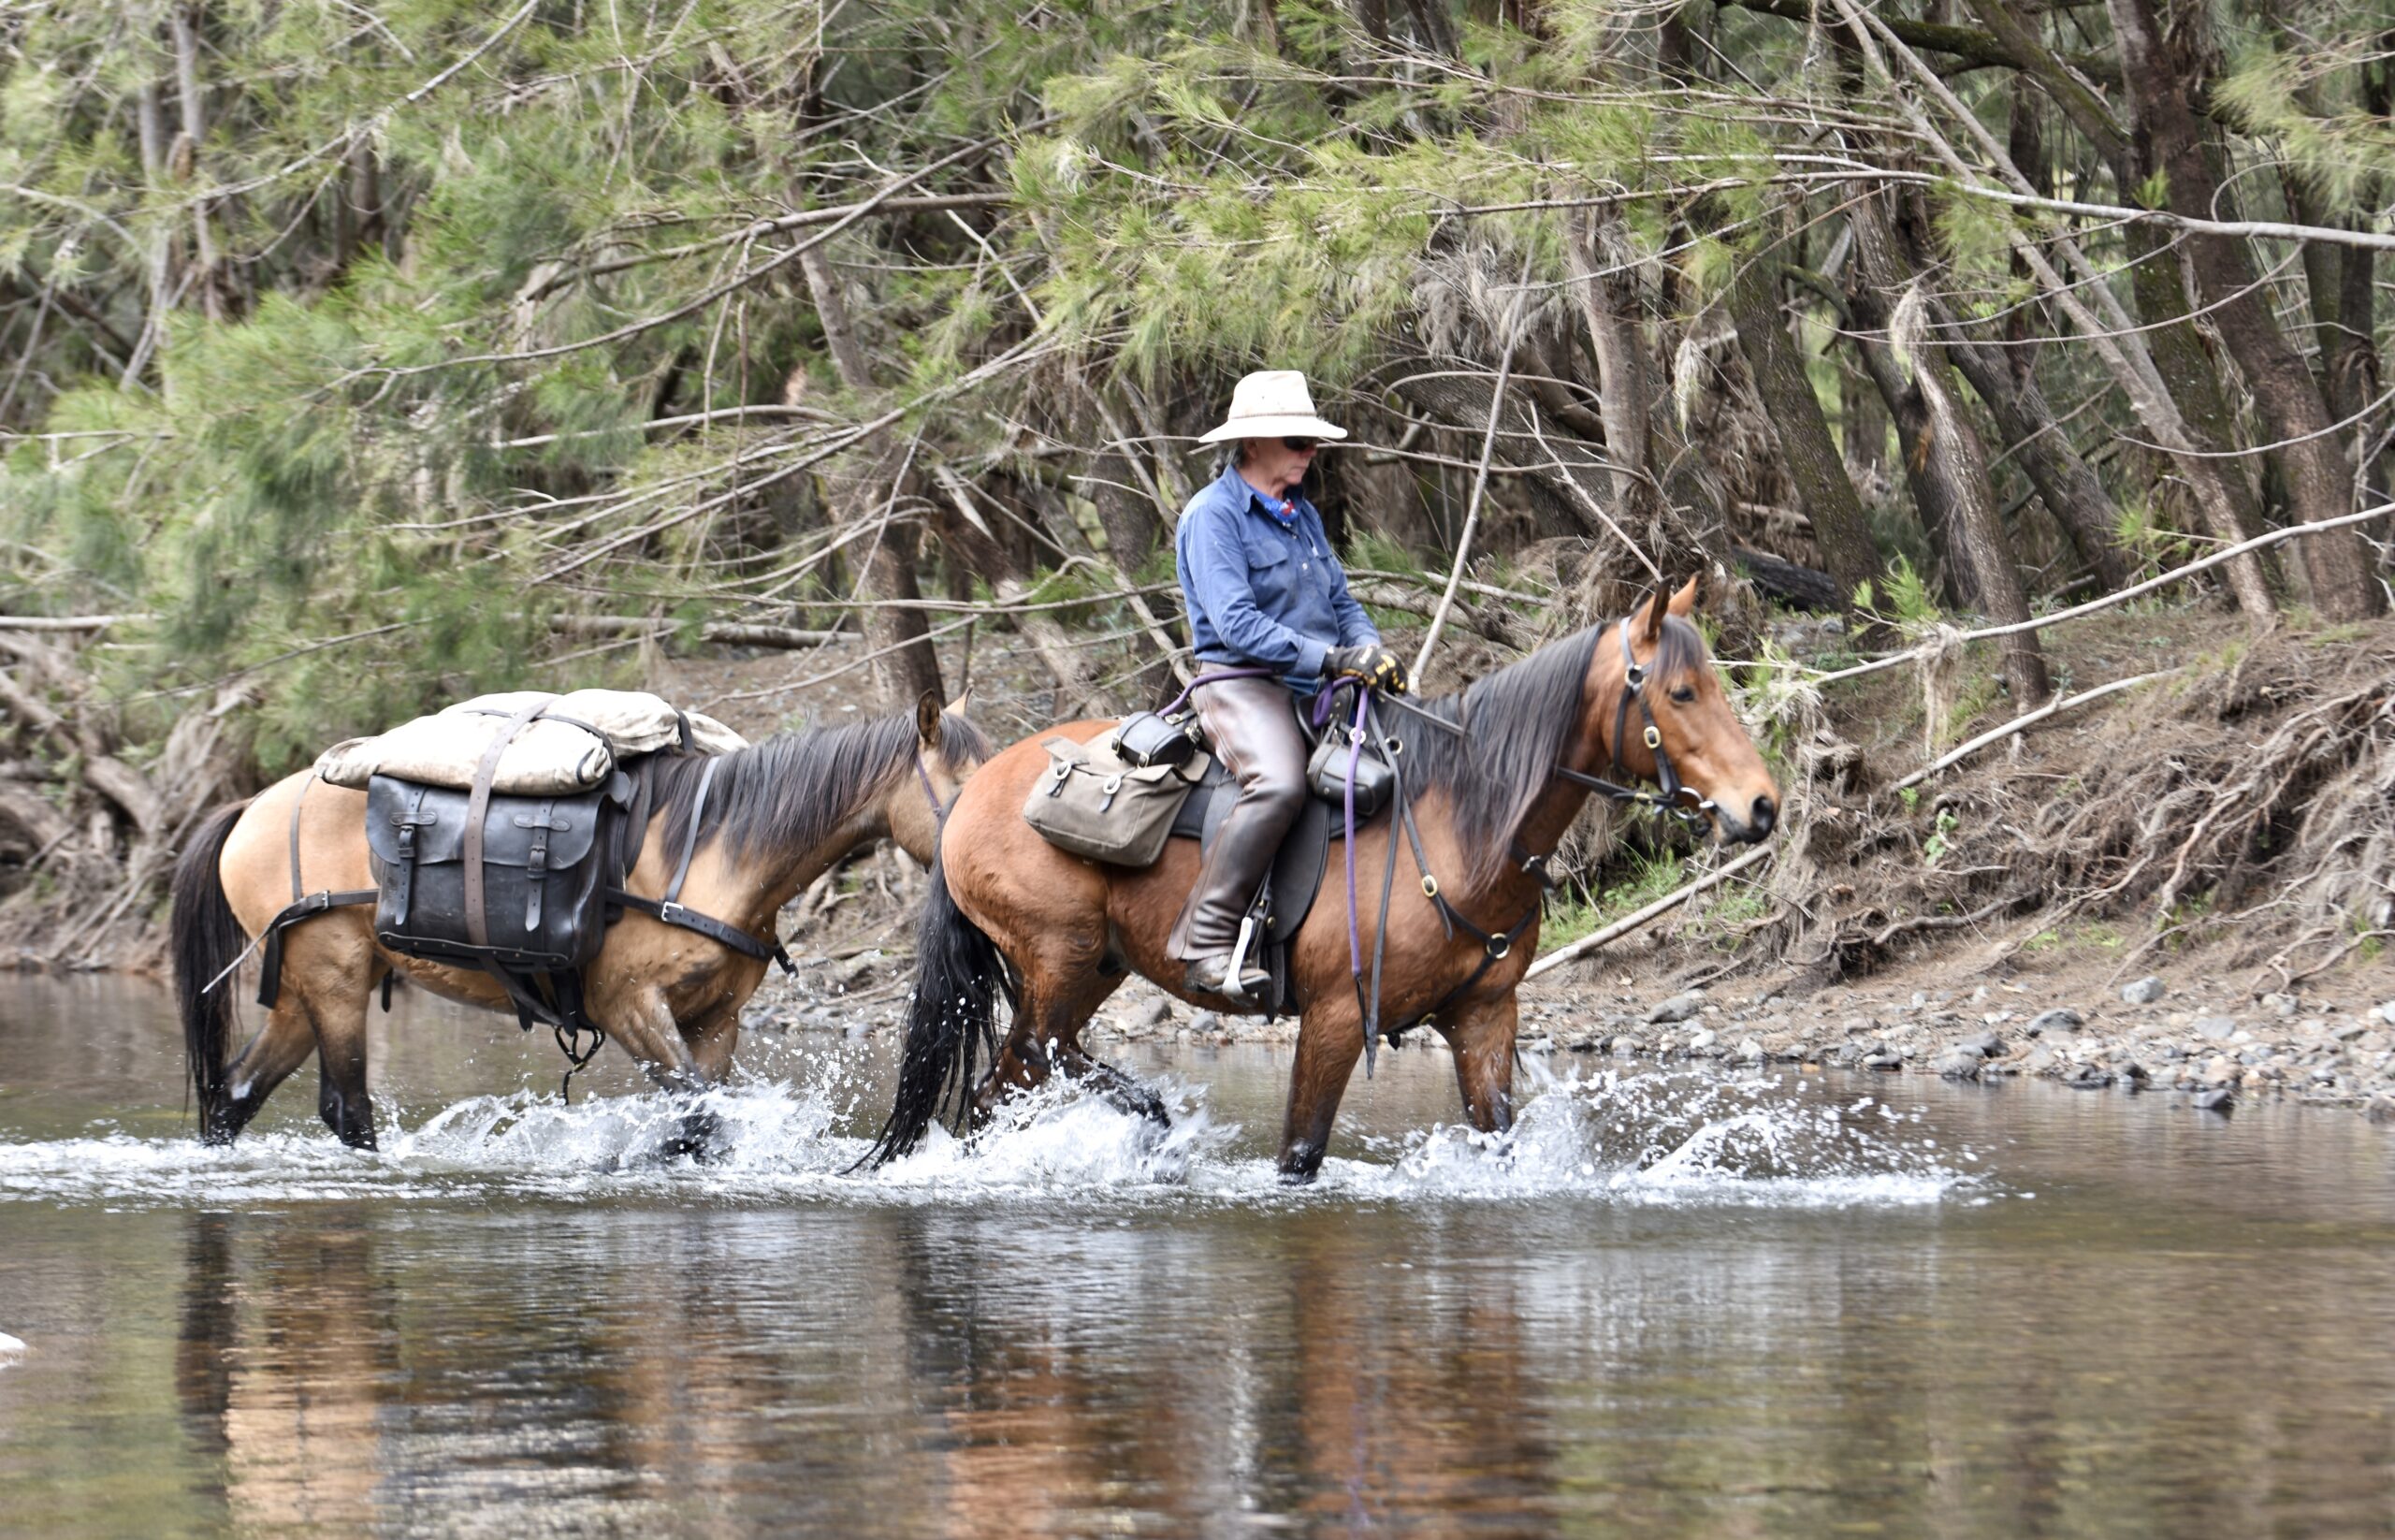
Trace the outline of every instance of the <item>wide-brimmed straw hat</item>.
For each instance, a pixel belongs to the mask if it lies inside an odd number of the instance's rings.
[[[1348,433],[1316,415],[1304,375],[1299,370],[1269,370],[1248,373],[1236,384],[1227,420],[1200,437],[1204,444],[1241,439],[1293,437],[1344,440]]]

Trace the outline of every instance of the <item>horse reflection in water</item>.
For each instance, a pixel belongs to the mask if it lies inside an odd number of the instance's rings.
[[[198,1213],[190,1217],[174,1379],[187,1431],[196,1449],[222,1460],[222,1494],[240,1533],[300,1533],[323,1528],[356,1529],[377,1510],[376,1489],[389,1473],[383,1443],[385,1416],[400,1398],[401,1290],[375,1259],[373,1230],[356,1215],[320,1212],[295,1217]]]
[[[1594,789],[1626,793],[1603,777],[1635,774],[1694,801],[1724,840],[1761,841],[1778,822],[1778,789],[1726,698],[1691,612],[1695,580],[1667,598],[1660,588],[1632,617],[1559,641],[1454,695],[1384,719],[1415,802],[1420,841],[1400,837],[1391,811],[1357,828],[1352,923],[1346,884],[1327,880],[1289,949],[1288,981],[1300,1019],[1279,1159],[1285,1177],[1313,1179],[1368,1028],[1351,965],[1386,954],[1379,1024],[1386,1032],[1428,1021],[1450,1044],[1465,1114],[1482,1133],[1510,1128],[1517,986],[1535,951],[1545,864]],[[1174,839],[1155,864],[1138,870],[1081,860],[1046,843],[1019,814],[1050,761],[1040,743],[1059,735],[1087,743],[1115,724],[1084,720],[1014,744],[981,768],[959,798],[943,833],[920,935],[917,978],[897,1094],[874,1155],[884,1162],[909,1152],[952,1099],[966,1125],[1057,1071],[1086,1081],[1131,1110],[1162,1119],[1157,1097],[1085,1053],[1080,1036],[1096,1008],[1135,970],[1192,1003],[1225,1010],[1227,1001],[1188,993],[1167,941],[1199,869],[1198,842]],[[992,1024],[1002,990],[1015,1008],[1002,1044]],[[994,1044],[988,1076],[973,1084],[975,1060]],[[1373,897],[1391,893],[1385,937]]]

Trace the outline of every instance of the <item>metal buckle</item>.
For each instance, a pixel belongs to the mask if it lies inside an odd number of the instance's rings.
[[[689,912],[685,907],[675,901],[660,901],[658,912],[658,919],[668,923],[677,923],[680,916]]]
[[[1662,737],[1658,727],[1650,723],[1644,728],[1644,742],[1650,751],[1660,748],[1662,745]]]
[[[1487,946],[1488,956],[1493,961],[1502,961],[1509,954],[1511,943],[1511,937],[1501,936],[1491,937]]]

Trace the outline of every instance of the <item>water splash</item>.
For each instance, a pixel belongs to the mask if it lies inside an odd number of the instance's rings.
[[[809,1080],[753,1080],[691,1099],[657,1093],[559,1103],[532,1091],[466,1098],[416,1120],[390,1116],[381,1152],[362,1155],[312,1131],[250,1135],[229,1149],[119,1134],[0,1146],[0,1200],[207,1208],[367,1199],[428,1202],[514,1199],[577,1202],[621,1199],[726,1205],[814,1201],[919,1204],[956,1201],[1310,1203],[1324,1201],[1588,1200],[1609,1204],[1807,1208],[1922,1205],[1988,1186],[1970,1152],[1942,1149],[1921,1127],[1921,1115],[1865,1096],[1842,1105],[1768,1075],[1729,1080],[1703,1071],[1548,1075],[1534,1058],[1515,1127],[1500,1137],[1444,1123],[1392,1140],[1341,1129],[1339,1150],[1311,1189],[1281,1184],[1265,1136],[1213,1118],[1202,1086],[1159,1084],[1172,1121],[1162,1126],[1062,1081],[1009,1103],[996,1121],[964,1140],[936,1128],[914,1155],[878,1170],[855,1169],[870,1144],[859,1132],[878,1091],[855,1064],[827,1063]],[[693,1158],[685,1141],[697,1131],[710,1158]]]

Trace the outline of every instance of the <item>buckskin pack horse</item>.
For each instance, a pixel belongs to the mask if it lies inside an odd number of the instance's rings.
[[[1386,719],[1419,826],[1421,860],[1388,809],[1357,833],[1354,893],[1379,895],[1388,862],[1397,861],[1378,1019],[1391,1037],[1412,1024],[1433,1024],[1452,1048],[1464,1111],[1480,1132],[1509,1128],[1517,984],[1532,958],[1548,858],[1593,789],[1628,795],[1599,776],[1627,772],[1659,782],[1670,797],[1695,796],[1725,841],[1761,841],[1778,821],[1777,787],[1725,698],[1701,635],[1687,618],[1697,592],[1694,579],[1666,600],[1661,588],[1624,621],[1586,629],[1434,703]],[[1155,865],[1139,870],[1083,861],[1048,845],[1019,814],[1048,760],[1039,740],[1096,738],[1115,724],[1082,720],[1012,745],[979,770],[950,813],[934,864],[897,1096],[872,1157],[884,1162],[912,1149],[952,1097],[961,1122],[986,1115],[1009,1091],[1035,1087],[1058,1069],[1156,1117],[1161,1106],[1081,1046],[1083,1024],[1130,971],[1216,1010],[1225,1002],[1186,995],[1166,942],[1200,864],[1197,841],[1174,839]],[[1327,880],[1290,948],[1289,975],[1300,1022],[1279,1159],[1285,1177],[1310,1181],[1324,1158],[1337,1109],[1365,1039],[1364,1005],[1351,977],[1351,943],[1367,958],[1379,950],[1379,905],[1360,901],[1352,943],[1346,884]],[[978,1086],[969,1086],[978,1052],[994,1044],[996,995],[1003,989],[1015,1006],[1010,1029]]]
[[[293,897],[295,850],[308,891],[372,889],[362,792],[317,783],[305,771],[210,816],[176,866],[170,931],[178,991],[203,1140],[230,1143],[274,1089],[315,1051],[320,1060],[319,1115],[345,1143],[371,1149],[376,1139],[366,1075],[366,1019],[370,994],[393,972],[443,997],[501,1011],[514,1006],[490,975],[397,954],[377,943],[371,906],[332,908],[294,926],[284,936],[280,994],[260,1032],[226,1064],[235,981],[207,989]],[[869,841],[887,836],[924,862],[935,852],[941,810],[991,749],[978,727],[926,697],[915,712],[824,731],[785,734],[727,755],[669,759],[656,765],[651,816],[627,891],[652,899],[664,893],[699,808],[703,770],[716,767],[680,900],[690,909],[770,941],[779,908],[835,861]],[[737,1042],[740,1010],[763,976],[764,959],[631,908],[610,928],[584,980],[587,1013],[664,1088],[700,1089],[722,1077]],[[292,807],[307,790],[296,832]]]

